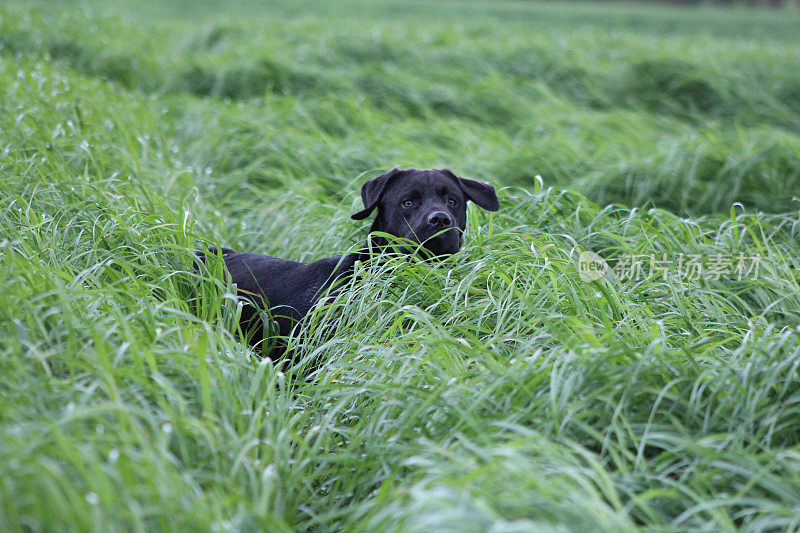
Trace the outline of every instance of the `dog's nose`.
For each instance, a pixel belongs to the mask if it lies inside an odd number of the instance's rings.
[[[427,217],[427,223],[432,226],[439,228],[450,227],[452,224],[452,220],[449,214],[445,212],[441,211],[436,211],[431,213]]]

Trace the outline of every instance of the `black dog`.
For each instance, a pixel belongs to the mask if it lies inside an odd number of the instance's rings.
[[[488,211],[496,211],[499,207],[494,188],[490,185],[456,176],[448,170],[395,169],[363,184],[361,193],[365,209],[351,216],[357,220],[365,219],[377,208],[377,215],[369,231],[387,233],[419,244],[431,254],[439,256],[453,254],[459,250],[466,223],[466,201],[470,200]],[[335,282],[344,278],[352,272],[355,262],[369,258],[369,243],[361,252],[327,258],[311,263],[302,263],[254,253],[241,253],[226,249],[222,250],[225,266],[237,288],[254,305],[243,308],[240,324],[243,332],[248,332],[250,344],[258,347],[263,340],[262,323],[258,315],[259,309],[269,309],[278,326],[280,336],[288,336],[293,328],[311,309],[320,295],[324,294]],[[380,249],[388,244],[387,239],[372,235],[372,249]]]

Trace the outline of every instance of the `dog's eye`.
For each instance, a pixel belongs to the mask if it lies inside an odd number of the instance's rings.
[[[403,201],[402,204],[405,207],[412,207],[414,204],[413,200],[408,199],[408,200]]]
[[[452,198],[448,200],[448,206],[455,206],[457,203],[458,202],[454,199]]]

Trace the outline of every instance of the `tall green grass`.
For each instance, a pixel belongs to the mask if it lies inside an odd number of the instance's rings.
[[[214,530],[503,531],[553,530],[797,530],[800,499],[800,276],[800,230],[797,84],[796,15],[569,5],[393,2],[382,12],[357,4],[324,3],[301,12],[291,4],[246,4],[260,19],[224,2],[211,20],[206,3],[181,4],[185,19],[159,4],[118,2],[113,16],[101,4],[3,4],[0,19],[0,531]],[[213,244],[308,261],[358,247],[367,229],[351,220],[362,181],[393,165],[443,166],[501,187],[499,213],[471,210],[464,251],[444,261],[390,260],[359,270],[348,291],[316,310],[302,334],[290,339],[293,359],[263,360],[237,339],[238,304],[217,263],[198,274],[192,268],[193,250]],[[675,271],[632,280],[613,271],[595,282],[581,281],[577,258],[589,249],[616,266],[630,256],[759,256],[759,275],[688,278]],[[420,23],[426,14],[454,13],[451,19]]]
[[[31,9],[13,5],[4,8],[0,37],[5,57],[45,58],[64,69],[160,99],[174,118],[175,139],[184,149],[183,160],[235,176],[236,182],[280,189],[299,181],[331,195],[353,179],[353,170],[403,163],[452,165],[455,160],[463,172],[490,177],[500,184],[530,187],[536,174],[555,186],[574,187],[599,203],[651,204],[690,214],[726,211],[733,201],[773,213],[797,208],[792,199],[800,187],[797,134],[800,127],[800,63],[794,31],[800,19],[795,13],[671,11],[661,9],[564,7],[519,3],[463,3],[454,21],[420,23],[417,17],[435,16],[443,4],[397,2],[382,10],[349,8],[333,2],[299,14],[289,4],[244,4],[212,19],[203,2],[186,8],[187,18],[150,19],[160,13],[156,3],[134,11],[145,19],[95,15],[91,9]],[[514,13],[514,23],[502,18],[497,11]],[[397,10],[412,18],[396,24]]]

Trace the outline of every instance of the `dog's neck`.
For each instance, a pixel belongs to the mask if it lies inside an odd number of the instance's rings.
[[[333,280],[342,278],[351,275],[355,267],[356,262],[360,262],[364,265],[378,261],[380,256],[387,248],[389,244],[385,238],[376,236],[370,234],[366,242],[357,251],[349,253],[339,257],[337,263],[332,272],[331,279]]]
[[[366,241],[357,253],[358,257],[358,260],[364,263],[374,260],[376,255],[380,255],[384,251],[385,251],[389,244],[386,238],[375,235],[370,233]]]

